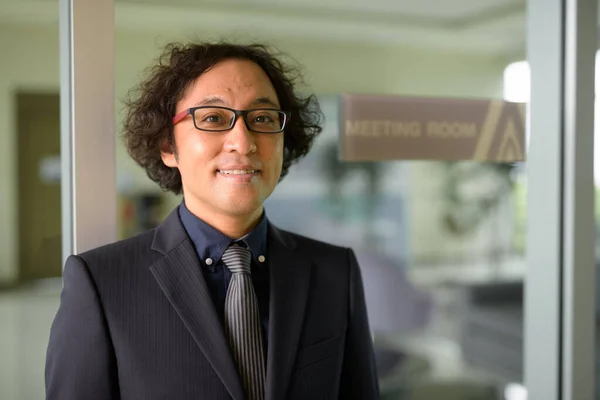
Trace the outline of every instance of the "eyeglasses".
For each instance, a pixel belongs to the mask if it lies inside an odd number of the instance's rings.
[[[225,107],[213,106],[201,106],[187,109],[174,116],[173,121],[174,125],[180,122],[188,115],[192,115],[195,128],[202,131],[223,132],[232,129],[239,116],[243,117],[248,130],[259,133],[278,133],[283,131],[290,116],[289,112],[268,108],[245,110],[236,110]]]

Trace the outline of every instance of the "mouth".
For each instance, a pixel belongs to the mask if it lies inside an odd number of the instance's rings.
[[[258,183],[261,175],[261,170],[255,169],[249,169],[217,169],[216,176],[231,184],[239,184],[246,185],[254,183]]]
[[[260,173],[260,170],[254,169],[236,169],[232,170],[217,170],[218,173],[223,175],[234,176],[252,175],[256,175]]]

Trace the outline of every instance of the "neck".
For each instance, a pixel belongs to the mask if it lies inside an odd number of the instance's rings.
[[[262,206],[248,214],[224,214],[214,210],[208,210],[202,207],[199,207],[192,202],[189,203],[186,201],[185,205],[191,213],[209,225],[223,233],[225,235],[233,239],[238,239],[248,234],[258,223],[263,212],[263,208]]]

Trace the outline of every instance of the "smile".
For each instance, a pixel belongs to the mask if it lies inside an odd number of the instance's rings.
[[[249,169],[245,169],[243,170],[218,170],[219,173],[227,175],[238,175],[255,174],[259,172],[259,170]]]

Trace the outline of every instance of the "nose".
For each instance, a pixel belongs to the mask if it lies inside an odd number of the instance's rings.
[[[235,123],[231,130],[226,133],[226,138],[224,146],[226,151],[236,151],[241,154],[246,155],[256,151],[256,143],[254,134],[250,131],[248,129],[244,119],[240,116]]]

